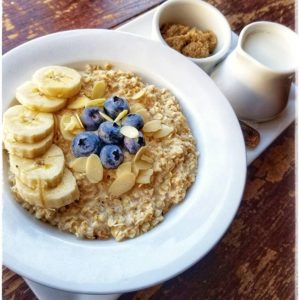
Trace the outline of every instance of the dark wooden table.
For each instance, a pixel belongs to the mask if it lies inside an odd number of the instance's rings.
[[[138,299],[144,300],[165,299],[210,299],[252,299],[278,299],[286,300],[295,298],[295,166],[294,139],[295,127],[293,123],[248,169],[248,178],[241,206],[229,230],[215,248],[202,260],[184,273],[162,284],[133,293],[129,293],[121,296],[121,300]],[[3,0],[3,53],[29,40],[50,33],[68,29],[85,28],[113,28],[164,2],[160,0],[59,0]],[[239,33],[244,26],[256,20],[268,20],[278,22],[294,29],[295,19],[294,14],[295,0],[208,0],[224,13],[235,32]],[[3,299],[31,300],[36,298],[21,277],[3,266]]]

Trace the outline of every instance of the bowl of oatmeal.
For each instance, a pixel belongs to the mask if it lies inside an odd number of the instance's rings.
[[[3,60],[4,84],[3,99],[4,177],[3,208],[3,252],[4,264],[19,274],[43,285],[78,293],[115,293],[139,289],[168,279],[189,267],[209,251],[227,229],[239,205],[244,186],[246,168],[244,143],[238,122],[229,104],[208,76],[193,64],[177,53],[152,41],[128,34],[104,30],[76,30],[52,34],[29,42],[5,54]],[[113,46],[117,43],[122,46],[122,52]],[[188,76],[177,70],[188,70]]]
[[[204,71],[209,73],[212,69],[226,54],[229,50],[231,41],[231,31],[230,26],[224,15],[212,5],[204,1],[194,0],[170,0],[160,6],[155,13],[152,22],[152,35],[154,39],[174,49],[187,57],[192,61],[201,67]]]

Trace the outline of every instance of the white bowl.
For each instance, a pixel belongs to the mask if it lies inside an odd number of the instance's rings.
[[[170,0],[159,6],[159,7],[154,15],[152,25],[152,37],[169,47],[163,38],[160,30],[161,26],[166,23],[177,23],[195,27],[203,31],[210,30],[216,34],[217,38],[217,44],[216,48],[211,56],[204,58],[197,58],[187,57],[192,61],[201,67],[205,72],[209,73],[212,69],[227,53],[230,47],[231,41],[231,31],[230,26],[224,15],[216,8],[206,2],[198,0]]]
[[[40,222],[24,210],[14,199],[7,180],[7,159],[4,158],[3,214],[3,257],[5,265],[26,278],[47,286],[67,291],[88,294],[107,294],[137,290],[166,280],[185,270],[200,259],[216,244],[230,224],[238,208],[244,188],[246,169],[246,159],[244,143],[239,124],[231,107],[213,82],[203,71],[181,55],[155,42],[132,35],[119,32],[95,29],[96,30],[79,30],[57,33],[33,40],[18,47],[3,56],[3,110],[7,109],[14,97],[16,88],[23,82],[31,77],[35,70],[46,65],[61,65],[82,66],[84,62],[95,63],[111,62],[121,68],[137,72],[148,82],[170,89],[177,97],[188,120],[197,142],[197,146],[200,156],[196,180],[189,190],[183,203],[171,209],[162,223],[149,232],[137,238],[119,243],[113,240],[81,240],[72,235]]]

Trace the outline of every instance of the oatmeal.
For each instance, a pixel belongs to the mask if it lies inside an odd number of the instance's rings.
[[[161,33],[168,45],[186,56],[196,58],[202,58],[210,56],[213,52],[215,48],[217,43],[217,39],[215,34],[211,31],[206,31],[204,32],[196,28],[180,24],[167,23],[161,26]]]
[[[54,112],[53,129],[47,115],[43,116],[47,122],[44,127],[36,136],[36,141],[43,141],[47,138],[41,135],[47,130],[47,135],[53,132],[53,145],[45,151],[45,145],[40,146],[40,151],[44,150],[43,159],[38,162],[49,166],[51,176],[29,168],[32,179],[13,167],[24,163],[16,163],[19,159],[9,141],[9,131],[5,135],[5,145],[14,161],[10,174],[13,190],[19,203],[35,217],[60,229],[75,234],[78,238],[93,239],[106,239],[113,237],[118,241],[135,237],[148,231],[164,220],[164,216],[173,206],[183,201],[188,189],[195,180],[197,164],[197,151],[192,133],[176,99],[169,91],[145,83],[135,73],[112,69],[111,64],[104,67],[88,65],[80,74],[81,80],[80,90],[68,100],[63,109],[59,108]],[[102,147],[100,155],[93,143],[89,144],[91,154],[87,157],[76,153],[87,149],[76,148],[76,137],[87,133],[96,135],[93,127],[83,115],[83,109],[100,107],[100,116],[106,119],[100,124],[112,122],[122,127],[121,133],[123,138],[118,155],[112,162],[102,157],[109,152],[109,147],[106,154]],[[116,95],[129,103],[121,112],[110,111],[107,100]],[[68,181],[68,191],[58,191],[62,194],[58,201],[52,190]],[[112,146],[109,139],[117,139],[118,135],[107,136],[99,128],[98,133],[108,145]],[[55,164],[55,170],[51,170],[56,160],[61,161],[63,156],[65,160],[65,170]],[[49,103],[50,110],[61,105],[61,99],[57,96],[57,104]],[[143,145],[133,144],[132,140],[138,141],[141,134],[143,138]],[[37,197],[31,193],[29,199],[27,189],[37,191]],[[141,116],[130,120],[128,112]],[[31,150],[20,154],[29,155],[33,154]],[[45,180],[36,180],[38,173]],[[25,163],[30,164],[31,158],[27,157]],[[44,206],[51,200],[52,206]],[[29,136],[24,143],[33,138]],[[106,110],[101,109],[107,103]],[[142,117],[143,126],[139,123]],[[35,152],[34,156],[42,157]],[[89,125],[91,131],[86,131]],[[74,183],[70,176],[74,177]],[[36,201],[40,201],[38,206]]]

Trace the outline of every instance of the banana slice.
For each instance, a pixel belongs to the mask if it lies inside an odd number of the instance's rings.
[[[19,102],[29,109],[38,111],[43,112],[55,112],[63,108],[67,103],[67,99],[62,99],[55,97],[50,97],[45,95],[40,92],[36,84],[32,82],[28,81],[17,88],[16,93],[16,97]]]
[[[48,96],[63,98],[69,98],[75,95],[80,91],[81,87],[81,77],[79,73],[75,70],[67,67],[59,66],[48,66],[40,69],[35,72],[33,76],[33,80],[37,85],[39,90]]]
[[[34,158],[42,155],[51,147],[54,134],[53,135],[53,131],[51,134],[42,140],[38,142],[30,144],[28,143],[21,143],[11,139],[8,137],[4,135],[4,140],[3,138],[5,148],[7,149],[10,154],[25,158]]]
[[[19,142],[28,143],[34,143],[40,141],[50,134],[53,130],[54,126],[54,119],[52,114],[33,111],[29,110],[25,107],[21,105],[16,105],[11,107],[4,113],[3,118],[3,130],[9,138]]]
[[[53,143],[49,150],[43,155],[34,159],[21,158],[14,155],[10,155],[10,168],[13,173],[26,185],[31,188],[37,188],[39,179],[45,182],[45,188],[51,188],[57,186],[61,180],[63,175],[65,162],[64,155],[61,149]]]
[[[61,182],[54,188],[48,189],[43,186],[44,182],[40,179],[37,188],[32,189],[21,182],[23,181],[16,177],[16,187],[19,194],[23,199],[31,204],[47,208],[59,208],[63,206],[67,205],[71,203],[75,200],[79,199],[79,192],[75,178],[72,173],[72,172],[67,169],[65,169]]]

